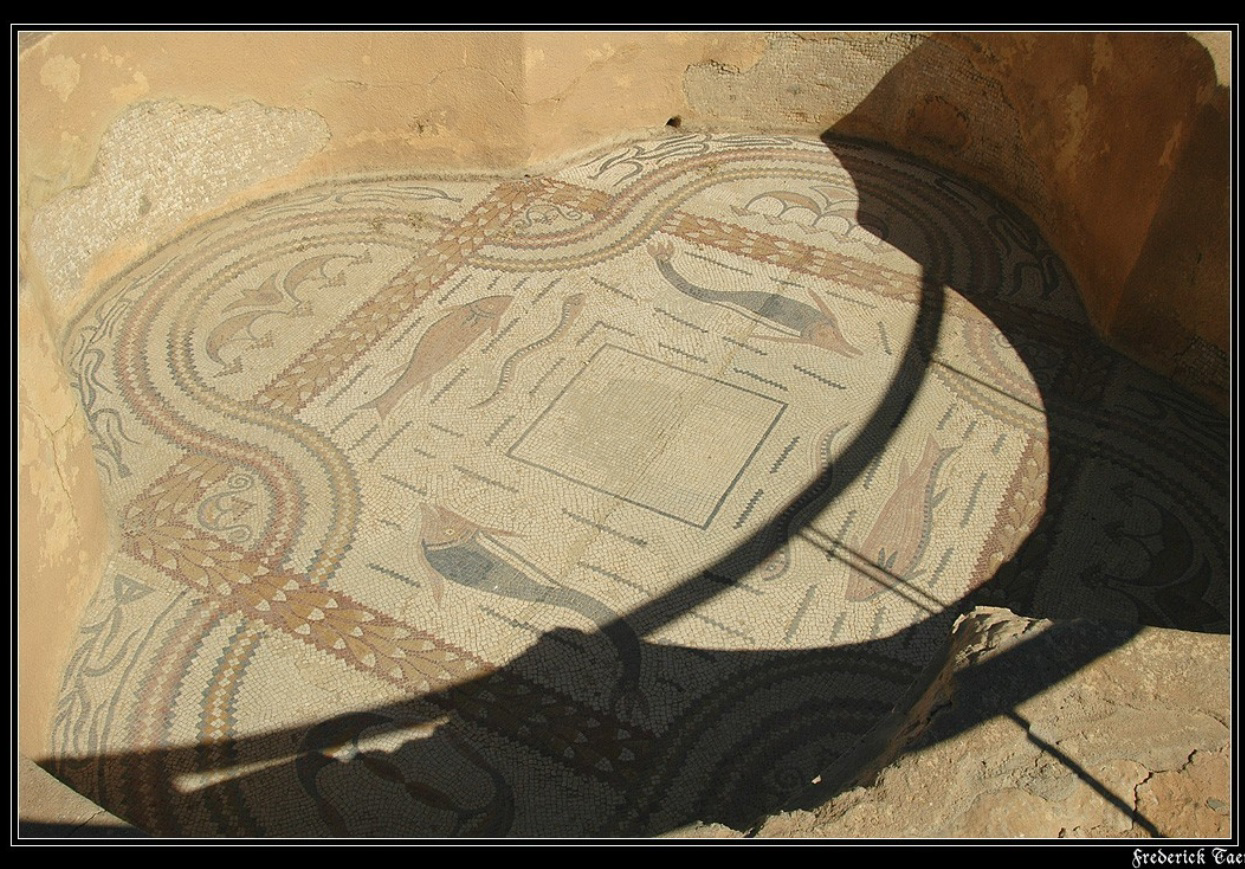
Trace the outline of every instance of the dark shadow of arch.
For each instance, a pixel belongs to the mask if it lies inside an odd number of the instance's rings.
[[[568,667],[604,685],[616,680],[615,652],[605,634],[559,629],[545,635],[518,660],[486,676],[416,699],[327,716],[318,724],[215,744],[43,764],[103,805],[134,804],[136,789],[156,793],[131,820],[157,835],[204,835],[222,827],[247,836],[647,836],[694,822],[720,822],[741,830],[804,792],[818,772],[833,770],[818,800],[850,781],[871,732],[918,693],[928,672],[919,661],[937,662],[955,616],[978,601],[1004,605],[1029,616],[1117,618],[1132,623],[1033,668],[1033,679],[1000,696],[1010,707],[1125,642],[1144,624],[1219,631],[1227,630],[1226,420],[1102,347],[1086,323],[1060,323],[1063,354],[1050,352],[1052,318],[1013,303],[979,281],[970,252],[932,249],[927,237],[888,217],[896,206],[867,154],[878,146],[827,136],[824,140],[857,183],[860,226],[885,230],[885,240],[922,265],[921,293],[913,333],[895,376],[862,431],[826,471],[742,544],[666,594],[622,617],[641,638],[722,593],[801,533],[815,509],[840,497],[887,444],[937,364],[937,337],[947,325],[946,290],[952,287],[991,318],[1033,373],[1047,413],[1050,462],[1046,511],[1014,555],[979,589],[892,636],[864,643],[793,651],[707,651],[642,642],[642,665],[651,678],[683,668],[694,658],[703,671],[730,674],[693,699],[678,719],[660,733],[549,688]],[[1050,283],[1051,294],[1067,279],[1056,257],[1017,210],[985,193],[1000,209],[999,242],[1030,248],[1031,265],[1008,279]],[[1223,505],[1203,503],[1192,521],[1181,511],[1222,467]],[[240,787],[286,806],[264,826],[248,815]],[[1126,446],[1151,435],[1166,466],[1131,460]],[[950,202],[958,189],[984,195],[978,186],[950,177],[944,187],[921,194]],[[211,782],[212,773],[242,770],[227,781]],[[1173,443],[1199,447],[1172,456]],[[569,759],[582,773],[566,774]]]

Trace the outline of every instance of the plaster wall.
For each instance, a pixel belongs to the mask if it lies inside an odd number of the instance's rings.
[[[108,558],[109,525],[82,413],[64,375],[56,336],[101,282],[190,223],[255,197],[335,174],[403,168],[521,172],[564,155],[675,121],[686,131],[729,128],[859,136],[885,143],[976,179],[1010,198],[1036,222],[1073,272],[1091,317],[1106,340],[1223,409],[1227,406],[1230,41],[1227,34],[1151,34],[379,33],[31,32],[19,36],[18,94],[19,350],[19,543],[21,748],[30,755],[42,751],[68,640]]]

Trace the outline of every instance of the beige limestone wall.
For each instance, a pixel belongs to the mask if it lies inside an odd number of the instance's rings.
[[[28,756],[44,755],[61,674],[84,606],[95,589],[111,550],[110,525],[103,507],[99,477],[82,412],[66,378],[45,317],[28,287],[20,286],[17,299],[18,379],[17,410],[18,466],[18,626],[19,636],[18,681],[20,718],[19,749]]]
[[[529,161],[537,164],[626,135],[659,130],[674,117],[681,122],[688,113],[689,100],[684,91],[685,72],[705,65],[736,71],[751,69],[770,49],[770,36],[760,33],[712,33],[598,32],[564,33],[530,33],[523,38],[524,78],[523,98],[530,142]],[[697,119],[702,129],[733,117],[728,113]]]
[[[764,34],[600,33],[343,33],[74,32],[28,35],[19,63],[19,218],[21,263],[38,291],[50,294],[58,326],[94,286],[187,222],[255,194],[333,174],[406,169],[513,170],[530,166],[622,136],[657,129],[686,108],[681,76],[688,67],[708,63],[741,70],[758,60],[769,42]]]
[[[105,279],[191,222],[251,198],[333,174],[410,169],[519,171],[607,141],[656,130],[676,117],[684,130],[745,129],[857,135],[900,148],[977,179],[1014,201],[1034,219],[1076,276],[1092,319],[1109,342],[1226,408],[1228,325],[1228,128],[1230,41],[1224,33],[1108,34],[722,33],[34,32],[19,34],[18,105],[19,343],[19,560],[22,747],[34,754],[43,736],[71,631],[103,568],[108,528],[82,415],[64,381],[55,342],[70,317]]]
[[[1155,34],[1129,33],[1015,37],[991,34],[967,42],[975,65],[1001,81],[1012,105],[1018,108],[1027,152],[1039,166],[1050,206],[1032,213],[1076,275],[1089,313],[1108,342],[1227,409],[1228,298],[1228,87],[1203,43],[1183,33]]]

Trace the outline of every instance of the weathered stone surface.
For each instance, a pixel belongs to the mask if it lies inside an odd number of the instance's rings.
[[[797,810],[769,819],[757,833],[763,837],[1129,837],[1219,838],[1230,835],[1230,696],[1229,637],[1144,628],[1137,630],[1091,622],[1048,622],[1017,617],[1004,610],[979,608],[959,621],[948,662],[923,699],[905,732],[920,731],[904,746],[892,746],[900,755],[869,784],[843,792],[811,811]],[[1066,648],[1073,659],[1077,649],[1103,648],[1097,658],[1051,685],[1048,662]],[[983,673],[996,681],[995,690],[982,682]]]
[[[1195,751],[1186,765],[1179,769],[1157,773],[1137,788],[1138,810],[1150,817],[1161,830],[1173,830],[1190,837],[1227,837],[1230,833],[1230,751],[1226,748],[1213,751]]]
[[[26,757],[19,757],[17,762],[18,812],[18,834],[24,838],[123,838],[144,837],[142,833],[61,783]]]
[[[688,838],[711,839],[736,839],[745,837],[743,833],[721,824],[702,824],[698,823],[670,831],[658,838]]]
[[[87,422],[59,360],[45,317],[23,281],[17,294],[18,376],[17,391],[18,496],[17,539],[22,580],[17,618],[21,645],[17,673],[21,694],[22,716],[18,732],[20,749],[33,757],[45,751],[59,684],[59,674],[68,659],[77,624],[111,552],[109,519],[104,508],[99,476],[90,443]]]
[[[226,201],[229,196],[289,172],[327,143],[328,131],[323,119],[313,112],[260,106],[248,101],[224,110],[165,101],[133,105],[110,126],[100,145],[93,176],[86,185],[62,192],[40,210],[30,229],[29,242],[54,301],[63,303],[82,290],[89,268],[107,266],[98,260],[119,245],[139,248],[120,257],[125,262],[150,241],[177,228],[180,223]]]

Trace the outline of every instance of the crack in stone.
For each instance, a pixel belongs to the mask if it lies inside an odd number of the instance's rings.
[[[72,409],[64,420],[58,427],[54,428],[48,425],[44,418],[29,400],[22,402],[37,424],[44,432],[52,453],[51,467],[55,474],[61,490],[67,500],[72,502],[73,498],[61,467],[61,459],[56,448],[56,441],[60,435],[73,421],[73,414]],[[76,515],[73,521],[77,525]]]

